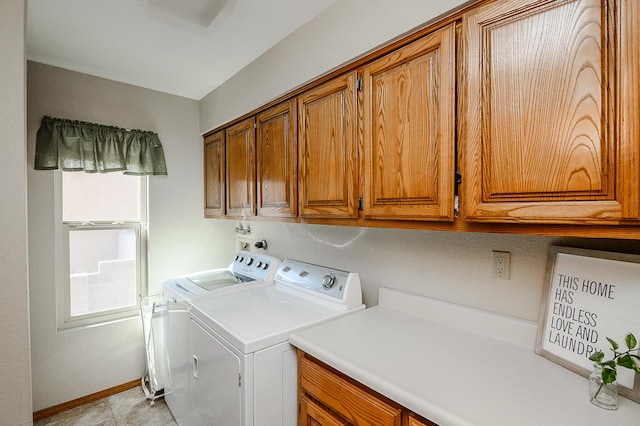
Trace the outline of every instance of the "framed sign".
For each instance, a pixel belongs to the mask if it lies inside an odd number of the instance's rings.
[[[626,349],[625,336],[630,332],[640,339],[640,255],[636,255],[551,246],[549,253],[535,349],[537,353],[573,371],[586,377],[593,371],[593,362],[588,359],[595,351],[604,351],[606,361],[613,357],[607,337],[619,343],[622,352]],[[640,403],[640,376],[630,369],[619,367],[617,378],[619,394]]]

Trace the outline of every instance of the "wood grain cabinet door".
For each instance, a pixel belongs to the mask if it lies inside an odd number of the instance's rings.
[[[225,213],[225,134],[223,130],[204,138],[204,180],[205,192],[204,196],[205,212],[205,217],[222,217]]]
[[[227,216],[240,217],[255,216],[255,129],[254,124],[256,120],[252,117],[226,129],[226,186]]]
[[[428,420],[424,419],[413,413],[408,413],[407,418],[407,426],[439,426],[434,423]]]
[[[298,97],[299,186],[300,216],[307,218],[357,218],[357,150],[355,134],[356,111],[354,107],[356,73],[352,72],[323,84],[304,93]]]
[[[455,90],[456,66],[455,24],[452,24],[395,51],[363,68],[363,112],[364,155],[365,161],[363,201],[365,217],[377,219],[431,220],[453,221],[454,217],[456,106]]]
[[[348,423],[356,425],[401,426],[402,410],[400,406],[394,405],[381,399],[364,388],[329,370],[305,357],[299,355],[298,360],[299,388],[300,392],[299,401],[309,396],[338,416]],[[319,416],[311,415],[318,421]]]
[[[633,22],[638,20],[638,7],[635,0],[505,0],[488,3],[463,15],[464,55],[460,142],[462,181],[461,204],[464,218],[471,221],[553,223],[614,223],[638,217],[639,180],[638,113],[638,33]]]
[[[257,116],[257,162],[256,166],[257,178],[257,215],[265,217],[296,217],[297,213],[297,126],[296,101],[292,100],[273,107]]]
[[[337,419],[329,412],[314,402],[304,397],[300,397],[299,402],[300,407],[299,414],[298,426],[344,426],[345,423]]]

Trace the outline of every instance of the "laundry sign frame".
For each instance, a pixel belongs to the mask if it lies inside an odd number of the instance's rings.
[[[549,249],[535,349],[536,353],[587,378],[593,370],[593,362],[588,359],[591,354],[599,350],[604,352],[606,361],[614,356],[606,337],[617,342],[620,347],[618,351],[626,351],[625,337],[630,331],[640,340],[640,255],[555,246]],[[630,369],[618,367],[618,390],[621,395],[640,403],[640,375]]]

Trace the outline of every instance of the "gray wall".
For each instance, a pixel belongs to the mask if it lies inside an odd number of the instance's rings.
[[[2,296],[0,300],[0,322],[3,326],[0,341],[0,425],[31,425],[31,399],[29,339],[28,278],[27,273],[26,158],[26,141],[25,112],[26,106],[25,87],[25,28],[26,2],[19,0],[5,0],[0,3],[0,99],[0,132],[2,136],[0,162],[0,198],[2,202],[0,209],[0,257],[2,276]]]
[[[28,62],[28,104],[29,270],[31,285],[31,331],[33,383],[33,409],[39,410],[139,378],[144,370],[141,322],[138,317],[90,328],[74,329],[58,333],[56,329],[55,298],[54,172],[33,170],[35,135],[43,115],[87,121],[129,128],[149,129],[158,133],[166,155],[168,176],[149,177],[149,281],[151,294],[161,292],[161,284],[164,279],[191,271],[226,265],[231,257],[230,250],[222,250],[218,242],[219,235],[233,236],[232,221],[204,221],[202,208],[203,180],[202,140],[198,131],[198,101],[182,98],[36,63]]]
[[[312,79],[335,68],[463,3],[459,0],[437,2],[418,0],[339,0],[318,17],[294,33],[198,103],[198,102],[33,63],[28,68],[28,115],[29,263],[33,372],[33,404],[35,411],[140,377],[144,363],[139,318],[87,329],[56,333],[54,295],[53,172],[32,171],[33,144],[42,114],[129,127],[145,128],[159,132],[167,158],[169,176],[150,178],[150,291],[159,291],[162,280],[174,275],[227,264],[235,250],[234,220],[203,220],[203,166],[201,133],[255,108]],[[365,302],[370,306],[377,304],[377,289],[383,285],[532,320],[537,319],[548,247],[553,243],[612,250],[639,252],[638,243],[606,240],[559,239],[544,237],[322,226],[252,221],[253,239],[267,238],[270,254],[283,258],[290,257],[360,272]],[[16,377],[28,376],[28,350],[24,348],[27,331],[24,250],[24,207],[20,205],[20,175],[25,173],[23,152],[11,152],[6,162],[16,186],[4,186],[5,198],[13,201],[11,224],[18,224],[9,237],[18,244],[2,242],[3,254],[9,255],[15,292],[1,302],[12,316],[2,323],[13,323],[17,317],[18,331],[12,330],[7,345],[19,347],[6,362],[3,343],[0,362],[19,369]],[[491,253],[493,249],[512,252],[512,279],[507,281],[491,279]],[[20,97],[17,104],[12,103],[7,124],[13,139],[23,142],[24,136],[14,125],[20,118]],[[12,393],[9,400],[2,396],[0,408],[20,406]],[[14,90],[22,84],[17,76],[2,86]],[[28,400],[28,388],[21,387],[18,393]],[[15,26],[11,12],[7,24]],[[16,149],[24,151],[24,143],[18,143]],[[11,48],[9,57],[18,54]]]
[[[201,100],[200,115],[200,131],[204,132],[250,111],[319,76],[327,73],[405,34],[436,20],[444,14],[448,14],[465,4],[465,0],[424,1],[419,0],[341,0],[335,2],[314,19],[290,35],[207,96]]]

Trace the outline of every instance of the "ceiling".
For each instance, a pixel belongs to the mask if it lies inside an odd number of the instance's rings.
[[[334,0],[28,0],[27,55],[29,60],[197,100],[201,99],[267,50],[332,4]]]

